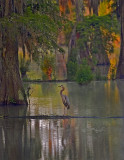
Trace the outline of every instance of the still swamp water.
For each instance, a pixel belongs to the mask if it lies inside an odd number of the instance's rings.
[[[4,119],[0,118],[0,159],[3,160],[72,160],[124,160],[124,154],[123,152],[124,148],[124,118],[123,120],[124,112],[124,83],[123,79],[118,81],[113,81],[91,82],[90,84],[81,86],[75,83],[25,83],[25,88],[31,86],[30,107],[21,106],[19,107],[15,106],[7,107],[0,107],[0,115],[18,116],[31,115],[64,115],[64,109],[59,92],[60,92],[60,88],[58,88],[58,85],[62,84],[66,87],[64,93],[70,98],[71,108],[67,114],[73,116],[82,116],[87,117],[96,116],[100,118],[96,118],[56,119]],[[113,116],[119,118],[108,118]]]

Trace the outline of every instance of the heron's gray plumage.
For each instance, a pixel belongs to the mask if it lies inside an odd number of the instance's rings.
[[[63,85],[59,86],[63,88],[62,89],[60,92],[60,96],[61,94],[62,101],[65,107],[67,107],[68,110],[70,107],[70,105],[69,98],[61,92],[65,91],[63,90],[65,89]]]

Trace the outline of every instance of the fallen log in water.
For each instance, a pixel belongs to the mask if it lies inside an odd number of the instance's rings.
[[[2,115],[1,117],[0,115],[0,119],[124,119],[124,116],[115,116],[105,117],[91,116],[76,116],[62,115],[45,115],[31,116],[6,116]]]

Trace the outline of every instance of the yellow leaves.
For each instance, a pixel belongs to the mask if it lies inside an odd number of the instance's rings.
[[[112,7],[111,7],[114,2],[114,0],[110,0],[109,2],[106,0],[102,1],[104,2],[100,2],[99,8],[98,11],[99,16],[103,16],[108,14],[112,12],[113,8],[112,10]]]
[[[118,62],[119,60],[120,46],[120,35],[117,34],[113,32],[112,35],[112,36],[116,38],[115,39],[112,43],[112,41],[109,42],[113,45],[114,49],[114,52],[113,53],[109,53],[107,52],[108,57],[110,62],[110,67],[108,73],[108,79],[115,79],[116,78],[116,74]],[[102,28],[100,28],[104,34],[105,35],[107,35],[108,34],[108,30],[106,30]]]
[[[25,49],[25,59],[27,62],[30,58],[29,54],[26,48]],[[23,56],[23,52],[22,48],[19,48],[18,55],[19,53],[19,61]]]
[[[116,65],[117,67],[117,59],[116,58],[112,58],[111,60],[110,58],[110,66],[108,74],[108,79],[115,79],[117,69]]]
[[[110,61],[110,66],[108,74],[108,79],[115,79],[117,68],[118,63],[119,59],[120,47],[120,36],[118,35],[114,35],[116,36],[116,40],[112,43],[114,43],[114,53],[110,54],[108,54],[108,57]]]

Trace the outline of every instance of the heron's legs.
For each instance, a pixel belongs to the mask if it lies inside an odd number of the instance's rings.
[[[64,115],[68,115],[68,110],[65,106],[64,109]]]
[[[67,116],[68,114],[68,108],[67,110]]]
[[[65,106],[64,108],[64,116],[65,114]]]

